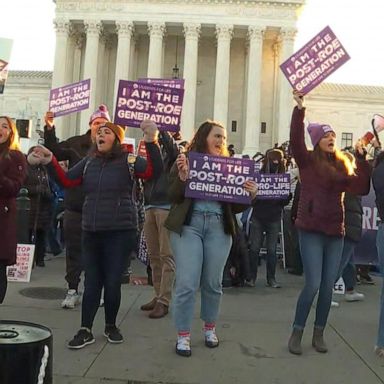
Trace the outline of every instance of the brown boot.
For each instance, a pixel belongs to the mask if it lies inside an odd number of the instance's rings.
[[[301,341],[303,333],[303,329],[301,329],[293,328],[288,344],[288,346],[290,353],[298,355],[301,355],[302,353]]]
[[[323,333],[324,329],[322,328],[314,327],[313,333],[312,344],[316,351],[322,353],[326,353],[328,350],[323,338]]]
[[[149,314],[149,318],[156,319],[161,318],[167,315],[168,313],[168,306],[160,302],[156,302],[156,304],[154,308]]]
[[[152,311],[154,309],[157,302],[157,298],[156,297],[154,298],[149,302],[141,306],[140,309],[143,311]]]

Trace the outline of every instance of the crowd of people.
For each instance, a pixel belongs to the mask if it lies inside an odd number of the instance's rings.
[[[362,229],[361,196],[368,194],[372,178],[380,218],[384,220],[384,156],[377,136],[372,142],[376,149],[373,164],[367,160],[367,151],[360,139],[350,153],[336,149],[336,133],[328,124],[310,123],[307,128],[314,150],[308,150],[305,143],[305,116],[304,95],[294,90],[295,107],[292,113],[289,154],[286,146],[272,148],[262,155],[260,172],[270,174],[291,173],[292,191],[288,198],[271,200],[257,199],[257,182],[248,179],[242,186],[252,199],[248,205],[186,197],[185,193],[189,172],[189,151],[216,156],[235,156],[234,145],[227,146],[226,128],[219,122],[208,120],[200,125],[191,141],[180,146],[181,138],[171,132],[159,131],[153,121],[145,120],[141,122],[145,152],[143,156],[136,155],[132,147],[124,143],[125,128],[112,123],[106,106],[102,105],[89,117],[89,130],[84,134],[61,141],[56,137],[53,113],[49,112],[45,115],[44,145],[32,146],[26,155],[21,153],[15,123],[8,117],[0,115],[0,225],[6,240],[0,255],[0,304],[4,299],[7,288],[6,267],[16,262],[16,198],[21,187],[28,188],[31,205],[29,221],[29,239],[35,246],[35,267],[44,267],[46,249],[57,255],[65,248],[67,293],[61,305],[66,309],[72,309],[81,302],[81,321],[79,330],[68,343],[68,348],[80,349],[96,341],[92,332],[95,315],[103,302],[105,315],[104,335],[110,343],[121,343],[124,339],[116,321],[121,299],[121,284],[130,267],[131,254],[144,244],[150,266],[154,297],[140,307],[152,319],[163,318],[171,310],[177,334],[175,352],[184,357],[191,356],[191,332],[196,296],[199,289],[201,297],[200,316],[203,322],[203,340],[208,348],[219,347],[216,324],[219,314],[223,285],[230,284],[253,288],[258,280],[261,250],[265,248],[266,286],[273,289],[282,288],[276,277],[278,243],[284,235],[289,272],[298,275],[304,274],[304,286],[298,298],[288,349],[293,354],[302,355],[302,336],[314,298],[318,295],[312,341],[314,349],[321,353],[327,352],[324,333],[331,305],[334,284],[342,275],[346,288],[346,301],[364,300],[364,296],[356,290],[356,269],[352,261],[353,250],[361,239]],[[384,357],[384,301],[382,297],[376,352]],[[384,226],[380,224],[377,239],[380,271],[384,271]],[[56,231],[61,210],[64,215],[61,236]],[[80,278],[84,270],[84,290],[80,301]],[[370,279],[363,266],[360,271],[362,278]]]

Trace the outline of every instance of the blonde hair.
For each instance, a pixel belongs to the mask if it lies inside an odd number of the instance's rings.
[[[6,153],[10,150],[19,150],[20,152],[19,135],[16,126],[14,122],[10,117],[6,116],[0,116],[0,120],[2,118],[6,120],[11,130],[11,132],[9,137],[6,143],[7,150]]]

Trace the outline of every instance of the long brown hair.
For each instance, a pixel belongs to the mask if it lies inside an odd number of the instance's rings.
[[[188,152],[192,151],[202,153],[207,153],[208,149],[207,144],[207,138],[213,127],[217,126],[225,130],[225,127],[221,123],[211,120],[207,120],[201,124],[190,143],[187,147]],[[229,156],[228,148],[224,145],[221,154],[223,156]]]
[[[320,149],[320,145],[316,145],[312,153],[312,156],[316,170],[322,175],[336,179],[339,177],[340,173],[346,175],[350,176],[355,174],[355,166],[353,162],[340,150],[336,149],[334,153],[328,153]]]
[[[1,144],[0,145],[0,157],[4,157],[8,156],[10,150],[20,150],[19,137],[17,129],[15,124],[11,118],[7,116],[0,116],[0,119],[5,119],[11,129],[11,131],[10,135],[8,139],[5,143]]]

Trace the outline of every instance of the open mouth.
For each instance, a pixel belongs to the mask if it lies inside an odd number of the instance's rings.
[[[99,139],[98,141],[98,145],[106,144],[105,143],[105,141],[103,139]]]

